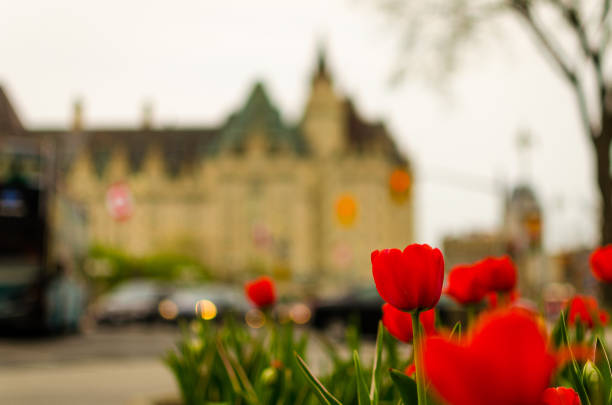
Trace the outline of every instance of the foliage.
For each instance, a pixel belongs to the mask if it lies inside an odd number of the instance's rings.
[[[101,245],[93,245],[90,250],[89,256],[92,261],[91,267],[102,266],[103,271],[90,271],[89,273],[93,280],[101,285],[103,289],[109,288],[129,279],[134,278],[168,281],[188,280],[192,281],[204,281],[210,279],[209,270],[195,258],[171,252],[161,252],[148,256],[137,256],[129,254],[120,249]]]
[[[268,321],[262,329],[254,330],[236,322],[230,317],[220,324],[209,321],[195,321],[189,328],[183,327],[183,336],[174,350],[167,353],[164,360],[174,374],[185,405],[218,403],[237,404],[284,404],[307,405],[317,404],[320,392],[311,389],[307,382],[313,378],[312,373],[305,373],[309,334],[303,330],[296,330],[291,322],[281,324]],[[380,327],[375,358],[375,366],[369,367],[361,365],[359,351],[363,348],[356,327],[352,326],[346,331],[352,354],[343,356],[335,344],[322,337],[320,343],[328,357],[330,370],[321,377],[320,384],[324,384],[329,398],[336,398],[344,404],[371,403],[364,397],[366,390],[368,398],[376,398],[376,403],[387,404],[397,403],[400,394],[392,388],[391,376],[386,370],[397,365],[397,357],[383,356],[383,347],[387,347],[387,354],[396,353],[395,341]]]
[[[349,356],[322,335],[315,337],[327,356],[329,367],[315,374],[308,365],[309,334],[303,329],[296,331],[291,321],[274,317],[275,289],[272,279],[260,279],[247,283],[247,294],[258,308],[250,310],[257,313],[257,323],[248,314],[245,319],[249,327],[229,317],[223,323],[195,322],[184,334],[176,349],[167,354],[165,361],[175,374],[185,404],[223,404],[368,405],[437,405],[442,398],[453,405],[512,405],[527,403],[553,405],[560,394],[579,401],[583,405],[612,405],[612,372],[604,334],[605,315],[590,298],[578,297],[588,304],[583,307],[567,303],[549,337],[542,319],[533,310],[522,307],[510,299],[514,291],[504,291],[516,284],[515,277],[507,277],[513,282],[500,284],[501,277],[492,278],[500,261],[488,260],[473,276],[493,282],[489,287],[502,298],[495,308],[482,308],[478,318],[468,317],[467,324],[456,323],[451,331],[439,327],[426,336],[419,314],[429,308],[413,300],[414,308],[408,310],[412,324],[412,358],[401,359],[397,341],[386,330],[390,325],[388,317],[380,320],[371,363],[362,361],[363,347],[358,329],[354,325],[347,328],[343,348],[348,348]],[[422,254],[405,261],[400,251],[375,251],[372,255],[377,290],[401,303],[410,298],[408,288],[402,288],[418,275],[423,289],[429,285],[428,293],[438,294],[431,299],[438,303],[442,284],[438,276],[439,265],[430,266],[424,272],[422,264],[439,255],[437,251],[423,245],[406,248],[404,253],[420,249]],[[396,321],[408,322],[403,313]],[[472,311],[479,309],[470,303]]]

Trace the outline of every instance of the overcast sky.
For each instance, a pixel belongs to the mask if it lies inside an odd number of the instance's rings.
[[[23,122],[30,127],[69,124],[73,99],[83,98],[87,125],[110,124],[139,125],[143,101],[151,100],[156,124],[218,124],[243,103],[254,80],[262,79],[286,120],[295,121],[302,113],[319,42],[326,43],[329,63],[337,88],[352,98],[365,117],[385,120],[401,149],[413,162],[416,170],[417,234],[419,241],[440,244],[443,235],[494,229],[501,221],[502,196],[489,183],[513,184],[526,176],[534,186],[545,208],[545,244],[552,250],[595,242],[597,235],[597,201],[591,148],[580,128],[572,94],[517,26],[510,23],[504,35],[468,53],[463,67],[443,86],[409,74],[401,85],[389,87],[389,79],[397,62],[397,32],[363,0],[188,0],[164,1],[142,0],[90,2],[76,0],[4,1],[0,1],[0,82],[8,92]],[[520,159],[516,146],[517,132],[528,129],[535,139],[529,159]]]

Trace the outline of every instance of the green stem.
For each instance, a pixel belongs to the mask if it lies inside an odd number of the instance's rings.
[[[420,311],[416,310],[411,313],[413,332],[413,355],[415,367],[416,381],[417,387],[418,405],[426,405],[427,403],[425,388],[425,384],[423,372],[423,368],[421,362],[422,358],[421,354],[421,331],[419,319]]]
[[[472,326],[475,316],[475,308],[474,304],[467,304],[466,308],[467,316],[467,325],[466,330],[467,330]]]

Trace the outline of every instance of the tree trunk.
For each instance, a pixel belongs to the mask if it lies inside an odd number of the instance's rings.
[[[601,132],[598,137],[593,138],[596,154],[596,160],[597,178],[601,199],[601,223],[600,244],[604,245],[612,243],[612,177],[610,173],[611,164],[610,159],[610,149],[612,138],[612,110],[609,106],[603,114],[602,127]],[[612,308],[612,285],[602,285],[603,298],[607,307]]]
[[[603,133],[595,140],[596,154],[597,179],[601,200],[601,228],[600,241],[602,245],[612,243],[612,183],[610,173],[610,140],[612,133],[605,134]],[[610,132],[612,128],[608,127],[607,131]]]

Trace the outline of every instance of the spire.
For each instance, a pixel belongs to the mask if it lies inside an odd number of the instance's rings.
[[[18,132],[23,130],[23,127],[18,117],[1,85],[0,87],[0,131]]]
[[[142,119],[141,128],[144,130],[148,130],[152,129],[153,125],[153,106],[151,102],[150,101],[146,101],[143,105],[142,110]]]
[[[75,132],[79,132],[83,130],[83,104],[80,98],[73,101],[73,111],[72,130]]]
[[[317,67],[314,75],[313,76],[313,81],[317,80],[322,79],[329,81],[331,81],[331,77],[328,70],[327,63],[327,56],[326,47],[323,42],[320,42],[318,46],[317,55]]]

